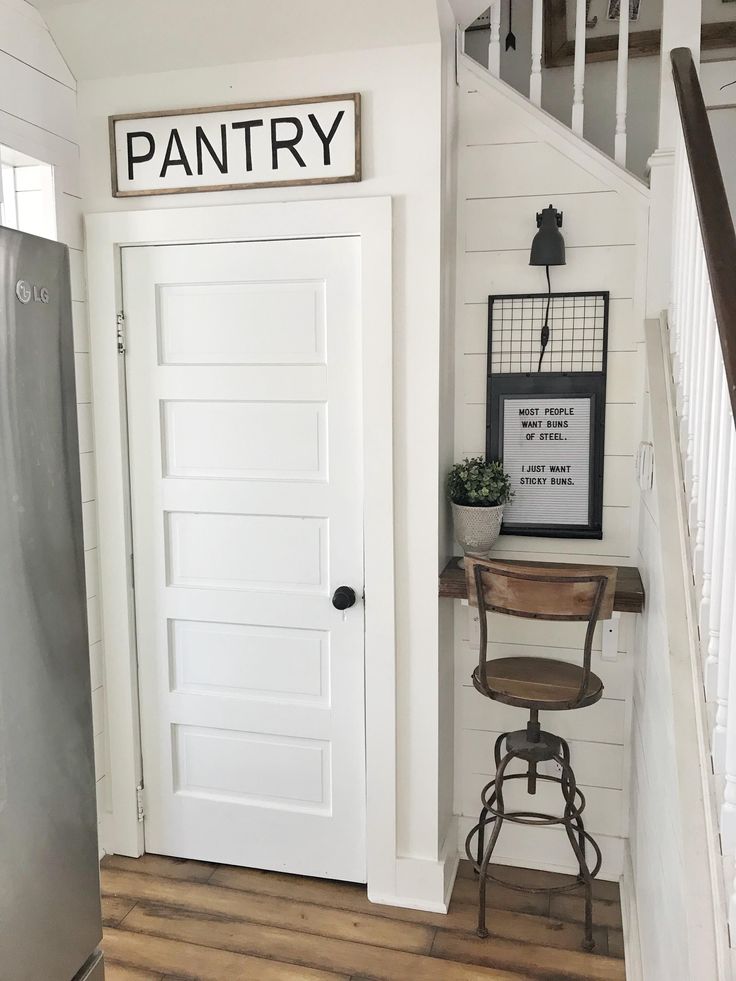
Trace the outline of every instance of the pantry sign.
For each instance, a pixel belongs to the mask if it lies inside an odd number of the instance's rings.
[[[266,187],[353,182],[361,180],[360,95],[355,93],[294,100],[110,116],[109,123],[113,196],[120,197]]]

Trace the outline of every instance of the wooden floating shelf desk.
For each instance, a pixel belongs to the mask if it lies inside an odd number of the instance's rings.
[[[641,613],[644,607],[645,595],[644,588],[638,568],[630,566],[618,566],[618,572],[614,602],[614,611],[621,613]],[[458,558],[453,558],[446,565],[439,578],[439,597],[467,600],[467,588],[464,570],[458,566]],[[535,563],[548,568],[565,567],[566,563]],[[605,562],[597,562],[600,567]],[[504,558],[504,562],[511,562]]]

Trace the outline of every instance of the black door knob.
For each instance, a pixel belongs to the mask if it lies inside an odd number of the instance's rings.
[[[332,598],[332,603],[335,608],[340,611],[346,610],[354,605],[356,601],[356,596],[355,592],[351,587],[343,585],[338,587],[335,591]]]

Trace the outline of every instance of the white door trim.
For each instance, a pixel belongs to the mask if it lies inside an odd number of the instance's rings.
[[[124,378],[116,340],[116,317],[121,305],[120,250],[123,246],[345,236],[360,237],[363,382],[364,508],[366,624],[367,875],[370,894],[395,893],[396,861],[396,719],[393,490],[391,199],[369,198],[130,211],[87,215],[86,236],[97,482],[101,592],[112,813],[103,824],[103,847],[108,851],[137,857],[143,850],[142,824],[138,820],[136,788],[141,778],[134,615],[132,595]]]

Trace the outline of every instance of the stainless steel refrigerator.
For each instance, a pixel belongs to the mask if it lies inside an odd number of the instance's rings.
[[[87,630],[76,402],[68,252],[63,245],[0,227],[0,978],[4,981],[102,981],[104,970],[98,948],[101,936],[92,715]]]

